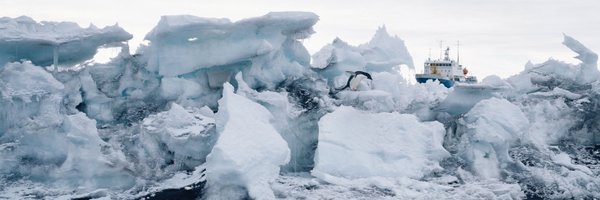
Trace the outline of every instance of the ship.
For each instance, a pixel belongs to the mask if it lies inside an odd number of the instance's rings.
[[[450,49],[451,48],[447,47],[444,54],[444,58],[433,60],[429,57],[424,63],[424,74],[416,74],[415,77],[418,83],[424,83],[429,80],[436,81],[448,88],[452,87],[457,83],[467,83],[465,84],[477,83],[477,78],[474,76],[467,76],[469,71],[461,65],[457,61],[450,59],[449,54]]]

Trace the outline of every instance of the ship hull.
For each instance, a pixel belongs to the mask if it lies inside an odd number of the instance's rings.
[[[453,86],[455,82],[449,79],[440,77],[430,77],[422,76],[420,77],[416,77],[417,82],[420,83],[424,83],[428,81],[426,80],[430,80],[434,81],[437,80],[446,87],[449,88]]]

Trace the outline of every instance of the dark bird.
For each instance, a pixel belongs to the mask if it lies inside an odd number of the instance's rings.
[[[354,71],[356,72],[349,71],[345,71],[347,72],[351,74],[351,75],[348,80],[346,85],[343,87],[336,90],[343,90],[347,88],[349,88],[354,91],[356,91],[361,81],[366,78],[372,81],[372,78],[370,74],[366,72],[360,71]]]

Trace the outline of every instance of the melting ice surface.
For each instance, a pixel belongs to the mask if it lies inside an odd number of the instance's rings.
[[[489,75],[481,83],[448,89],[436,82],[413,85],[401,77],[399,67],[413,67],[413,61],[403,41],[396,36],[389,35],[384,27],[379,28],[371,40],[363,45],[353,46],[338,38],[311,56],[301,42],[311,36],[319,16],[305,12],[275,12],[258,17],[237,21],[189,16],[164,16],[145,38],[150,42],[131,55],[125,42],[132,37],[119,26],[82,28],[70,22],[37,22],[27,17],[0,18],[0,199],[78,198],[147,199],[246,199],[588,199],[600,197],[600,119],[597,114],[600,102],[600,74],[597,69],[598,55],[574,39],[565,35],[563,44],[578,54],[579,64],[570,64],[552,59],[540,64],[528,63],[522,72],[506,79]],[[347,82],[347,71],[369,71],[374,81],[359,86],[359,91],[334,91]],[[99,47],[122,46],[122,52],[108,63],[87,63]],[[55,64],[61,67],[59,71],[47,67]]]

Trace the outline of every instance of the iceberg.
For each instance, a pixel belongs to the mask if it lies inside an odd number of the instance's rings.
[[[325,46],[323,48],[313,55],[312,63],[312,67],[318,69],[335,68],[336,65],[342,68],[336,71],[342,71],[347,70],[356,71],[363,70],[366,64],[366,60],[365,60],[360,53],[361,49],[354,47],[339,38],[335,38],[332,43]]]
[[[341,100],[343,105],[354,106],[358,107],[365,110],[380,111],[380,112],[389,111],[394,111],[395,107],[395,103],[390,93],[384,91],[376,90],[368,90],[364,91],[343,91],[337,94],[338,98]]]
[[[218,139],[206,161],[208,194],[210,199],[237,198],[244,198],[246,191],[249,198],[260,199],[276,199],[269,184],[274,181],[279,174],[280,166],[284,165],[290,160],[290,151],[286,142],[271,124],[272,116],[266,108],[233,92],[233,86],[225,83],[222,98],[219,102],[219,111],[216,116]],[[226,196],[238,194],[241,196]]]
[[[51,199],[158,199],[165,198],[246,199],[485,199],[591,199],[600,196],[600,154],[597,146],[600,142],[600,85],[597,67],[597,54],[573,38],[565,35],[563,44],[576,53],[581,63],[571,64],[552,59],[540,64],[527,63],[523,72],[507,79],[489,75],[480,84],[447,88],[435,82],[411,84],[398,69],[405,66],[412,67],[413,61],[403,41],[380,27],[369,42],[357,46],[351,45],[338,38],[311,56],[301,42],[315,33],[313,27],[320,18],[309,12],[275,12],[261,16],[233,22],[227,19],[205,18],[188,15],[164,16],[146,37],[148,42],[131,55],[125,42],[132,36],[118,26],[82,28],[71,22],[36,22],[27,17],[0,18],[0,195],[0,199],[46,198]],[[374,79],[360,84],[357,91],[340,91],[335,89],[346,83],[350,71],[368,71]],[[121,46],[121,53],[105,64],[87,61],[98,48]],[[78,66],[53,71],[49,65]]]
[[[387,71],[396,66],[405,65],[411,69],[415,69],[412,58],[403,40],[396,36],[391,36],[388,32],[385,26],[381,26],[376,32],[372,39],[368,43],[360,45],[359,48],[363,49],[362,54],[367,61],[366,69],[370,71]]]
[[[363,69],[363,70],[376,71],[381,70],[386,71],[394,67],[399,67],[399,65],[407,65],[409,68],[414,69],[414,65],[411,57],[403,41],[396,36],[389,35],[385,26],[381,26],[376,32],[372,39],[368,43],[362,44],[356,47],[350,45],[339,38],[334,39],[332,43],[325,46],[313,55],[313,68],[323,69],[337,65],[344,68],[341,70],[351,70],[355,71]]]
[[[87,28],[81,28],[76,23],[68,22],[50,22],[44,21],[39,23],[28,17],[22,16],[23,17],[12,18],[4,17],[0,19],[0,67],[9,62],[14,62],[22,60],[29,60],[34,64],[40,66],[48,66],[53,64],[68,65],[78,64],[93,57],[96,53],[98,48],[102,46],[122,46],[121,42],[124,42],[134,37],[117,25],[105,27],[101,29],[91,25]]]
[[[565,36],[564,44],[581,56],[582,63],[574,65],[551,59],[541,64],[528,63],[524,71],[503,81],[495,78],[487,82],[506,88],[489,99],[480,101],[458,121],[458,128],[454,131],[457,135],[464,134],[472,134],[468,136],[462,135],[458,151],[460,156],[466,163],[466,168],[479,179],[509,182],[516,179],[527,198],[544,198],[553,199],[576,198],[590,198],[598,195],[600,188],[594,174],[598,174],[594,162],[588,162],[594,159],[595,134],[588,130],[596,130],[597,124],[590,112],[594,112],[596,104],[594,95],[598,76],[593,53],[571,37]]]
[[[212,111],[206,107],[199,109],[186,109],[174,102],[169,110],[148,116],[141,123],[140,141],[142,147],[138,156],[140,163],[145,163],[144,167],[151,168],[146,170],[149,177],[161,177],[166,174],[184,170],[188,171],[193,169],[201,164],[205,163],[206,157],[210,152],[216,140],[215,120]]]
[[[562,44],[579,55],[575,57],[583,62],[576,65],[566,63],[552,59],[540,64],[533,64],[529,63],[525,70],[519,74],[508,78],[507,81],[516,89],[528,92],[547,87],[552,87],[556,84],[562,88],[567,89],[579,89],[575,87],[580,87],[591,84],[597,81],[600,76],[600,74],[597,67],[598,55],[570,36],[564,35],[564,40]]]
[[[121,153],[110,149],[108,144],[100,138],[96,128],[96,122],[88,118],[81,112],[71,115],[67,115],[62,112],[62,97],[64,85],[43,69],[26,62],[27,63],[11,63],[4,66],[0,71],[0,89],[2,110],[0,108],[0,159],[3,163],[0,167],[1,177],[10,180],[29,180],[66,187],[80,187],[80,191],[92,191],[99,187],[119,189],[130,188],[135,182],[135,178],[125,170],[129,167]]]
[[[418,179],[435,170],[440,170],[439,161],[450,155],[442,146],[445,131],[442,124],[438,122],[419,122],[416,116],[407,114],[389,113],[369,113],[357,110],[351,107],[341,106],[332,113],[323,116],[319,122],[319,141],[316,152],[315,161],[315,166],[311,174],[325,180],[335,177],[345,179],[354,179],[376,177],[406,177]]]
[[[578,81],[584,84],[590,83],[598,80],[600,76],[600,72],[598,70],[598,55],[590,50],[578,41],[571,37],[564,34],[564,39],[563,44],[573,51],[579,54],[574,58],[576,58],[582,61],[579,72],[578,71],[577,77]]]
[[[60,91],[64,89],[64,85],[58,81],[50,74],[44,70],[26,62],[27,63],[11,63],[6,65],[0,69],[0,108],[0,136],[7,132],[10,128],[23,126],[30,120],[42,119],[28,125],[33,127],[37,124],[42,127],[49,126],[45,124],[54,124],[61,123],[58,116],[59,106],[62,96]]]
[[[459,154],[467,161],[467,164],[478,176],[489,179],[499,179],[502,167],[513,162],[509,155],[509,150],[511,146],[515,146],[524,136],[529,126],[529,121],[518,107],[504,99],[492,98],[478,102],[459,122],[459,127],[457,132],[462,132],[459,150]]]
[[[357,46],[350,45],[339,38],[334,39],[332,43],[325,46],[312,56],[312,63],[311,67],[315,69],[328,80],[330,85],[339,88],[344,86],[349,75],[345,74],[345,71],[359,71],[382,72],[398,72],[401,65],[405,65],[414,70],[413,61],[403,41],[396,36],[391,37],[384,26],[379,28],[373,37],[370,42]]]
[[[146,55],[148,64],[146,67],[149,71],[156,72],[162,76],[168,77],[179,76],[192,73],[208,74],[210,87],[218,88],[240,71],[244,71],[245,79],[252,87],[265,87],[272,88],[288,76],[300,76],[305,74],[308,67],[310,57],[308,52],[298,40],[307,38],[314,33],[312,27],[318,20],[318,16],[312,13],[302,12],[273,12],[264,16],[231,22],[227,19],[202,18],[188,15],[180,16],[164,16],[155,28],[144,38],[150,42],[149,47],[143,48],[139,52]]]
[[[282,171],[293,173],[310,171],[314,166],[314,149],[318,141],[318,119],[323,116],[332,105],[332,99],[327,96],[327,89],[324,83],[305,78],[301,79],[287,81],[282,84],[284,89],[282,92],[264,91],[259,92],[250,88],[242,79],[242,73],[236,75],[236,79],[238,87],[237,94],[244,96],[249,99],[260,104],[269,110],[274,117],[271,122],[276,129],[287,143],[291,154],[289,163],[282,167]]]

